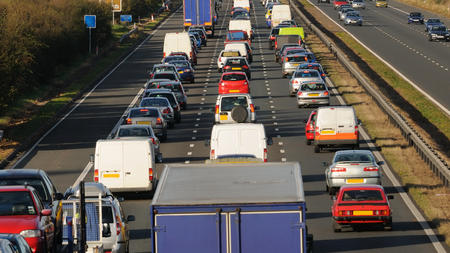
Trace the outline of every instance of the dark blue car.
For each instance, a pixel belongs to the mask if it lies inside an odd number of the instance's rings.
[[[190,83],[194,83],[195,81],[195,77],[194,70],[189,62],[190,61],[184,60],[182,61],[174,61],[170,63],[173,64],[174,64],[183,82],[188,81],[190,81]]]
[[[436,26],[443,25],[443,24],[440,20],[439,18],[429,18],[425,23],[425,31],[428,32],[428,31],[431,27]]]
[[[424,23],[424,19],[423,15],[419,12],[411,12],[408,17],[408,24],[414,23],[418,23],[422,24]]]

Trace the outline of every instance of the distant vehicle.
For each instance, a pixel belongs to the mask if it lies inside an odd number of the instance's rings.
[[[11,242],[15,250],[18,250],[16,251],[12,251],[15,253],[32,253],[32,250],[26,241],[24,237],[19,234],[15,234],[11,233],[12,234],[0,234],[0,239],[5,239]],[[0,252],[2,252],[1,249]]]
[[[349,2],[345,0],[334,0],[333,4],[334,8],[334,9],[338,9],[339,7],[343,5],[347,5],[350,6]]]
[[[165,34],[163,51],[163,57],[169,56],[172,52],[182,52],[186,54],[189,58],[190,61],[194,64],[196,64],[197,59],[196,58],[195,51],[193,50],[193,46],[189,37],[189,34],[186,32],[177,33],[179,32],[175,33],[167,33]]]
[[[144,87],[145,90],[149,89],[153,89],[157,88],[159,83],[168,81],[172,81],[168,79],[151,79],[149,80],[148,80],[144,86]]]
[[[381,165],[385,163],[382,161],[377,162],[374,156],[370,150],[343,150],[341,151],[337,151],[334,156],[330,165],[325,162],[324,165],[328,166],[325,172],[326,184],[326,188],[330,195],[334,195],[338,191],[340,187],[346,184],[374,184],[381,185]]]
[[[272,9],[271,21],[271,25],[272,27],[276,27],[278,25],[283,21],[290,20],[292,20],[292,17],[289,5],[281,4],[279,5],[274,5]]]
[[[160,142],[158,138],[155,134],[151,126],[147,125],[120,125],[113,138],[114,139],[150,139],[154,147],[155,161],[159,161],[158,162],[162,159],[162,155],[160,149]]]
[[[305,128],[306,145],[311,145],[311,143],[314,139],[314,134],[315,124],[316,120],[317,110],[312,110],[307,120],[303,121],[306,123]]]
[[[229,28],[228,26],[229,31],[237,30],[241,30],[245,31],[250,39],[250,40],[253,39],[253,31],[250,20],[230,20],[229,23]]]
[[[171,64],[155,64],[152,69],[148,71],[149,77],[151,79],[153,79],[155,73],[164,72],[172,72],[177,73],[177,70],[175,65]]]
[[[55,227],[51,219],[52,209],[46,209],[40,199],[38,192],[31,186],[15,185],[17,186],[0,186],[0,233],[10,233],[19,234],[24,237],[33,252],[51,252],[54,245]]]
[[[154,147],[150,139],[114,139],[112,140],[99,140],[96,142],[94,166],[94,182],[101,183],[113,192],[133,192],[150,191],[156,187],[156,170],[154,176],[155,162]]]
[[[438,25],[436,26],[432,26],[428,31],[428,39],[429,41],[440,40],[450,41],[450,34],[446,26],[442,25]]]
[[[289,93],[291,96],[295,96],[297,94],[298,90],[303,82],[311,81],[322,82],[322,79],[319,72],[316,70],[300,70],[294,72],[289,82]]]
[[[288,55],[303,54],[307,52],[307,50],[302,47],[298,46],[290,47],[289,45],[287,46],[283,46],[283,47],[279,52],[280,63],[282,64],[284,62],[284,58]]]
[[[251,40],[247,32],[243,30],[229,30],[226,35],[226,38],[224,42],[224,45],[227,45],[228,43],[237,42],[246,42],[250,44],[251,46]]]
[[[300,86],[296,94],[298,106],[300,108],[304,106],[317,105],[324,105],[328,106],[330,103],[330,95],[327,87],[325,83],[321,80],[320,82],[315,81],[303,82]]]
[[[169,128],[173,128],[175,123],[174,109],[172,107],[169,100],[165,97],[144,97],[140,102],[139,106],[142,107],[154,107],[159,108],[164,118],[167,122],[169,126]]]
[[[365,4],[364,0],[353,0],[351,5],[352,7],[353,8],[358,9],[356,8],[364,9],[366,8],[366,4]]]
[[[256,112],[254,112],[260,108],[254,105],[250,94],[243,94],[235,93],[233,94],[227,94],[219,95],[216,100],[215,111],[215,123],[241,123],[235,120],[240,120],[235,117],[240,117],[240,112],[236,112],[236,107],[240,106],[244,107],[247,111],[247,116],[245,122],[252,123],[256,122]]]
[[[298,54],[287,55],[283,58],[282,67],[282,77],[285,78],[289,75],[292,75],[296,70],[298,66],[302,63],[308,62],[308,59],[304,53],[296,53]]]
[[[207,34],[205,28],[202,26],[190,26],[188,30],[188,32],[191,31],[196,31],[201,33],[202,43],[203,46],[206,46],[207,44]]]
[[[163,72],[158,72],[154,73],[153,78],[154,79],[168,79],[174,81],[181,82],[180,77],[177,71],[173,72],[174,71],[167,71]]]
[[[222,74],[222,75],[218,85],[219,86],[218,91],[219,94],[238,93],[250,93],[249,84],[249,82],[245,73],[243,72],[226,72]]]
[[[358,12],[349,12],[345,14],[344,23],[344,25],[357,25],[362,26],[363,22],[363,20],[361,16],[360,16]]]
[[[284,44],[276,50],[275,51],[275,62],[279,62],[281,65],[285,58],[281,59],[282,56],[286,57],[285,52],[285,50],[288,48],[292,48],[290,49],[296,48],[303,51],[304,52],[296,52],[292,54],[299,53],[304,53],[308,51],[301,46],[301,45],[296,42],[291,42],[293,43],[286,43]]]
[[[378,7],[383,7],[387,8],[388,7],[388,3],[387,0],[376,0],[375,4],[377,8]]]
[[[243,10],[241,11],[235,11],[232,16],[231,20],[250,20],[250,16],[249,12]]]
[[[250,66],[247,61],[244,57],[229,57],[231,58],[227,58],[223,68],[223,72],[230,72],[241,71],[245,73],[247,77],[248,80],[251,80],[251,71]]]
[[[289,25],[289,27],[296,27],[298,26],[295,20],[285,20],[281,22],[280,25]]]
[[[189,31],[189,36],[194,38],[195,44],[197,48],[197,49],[201,49],[202,45],[203,45],[201,37],[202,36],[198,33],[193,31]]]
[[[410,14],[409,12],[408,19],[408,24],[414,23],[418,23],[422,24],[424,23],[424,19],[423,15],[419,12],[411,12]]]
[[[383,187],[378,185],[347,185],[342,186],[336,197],[333,197],[332,216],[333,228],[334,232],[340,232],[342,228],[365,224],[368,225],[379,225],[383,226],[385,230],[392,230],[392,213],[389,200],[394,198],[392,195],[386,195]]]
[[[279,32],[280,28],[281,27],[274,27],[270,29],[272,30],[271,31],[269,37],[268,43],[268,47],[269,49],[273,49],[275,41],[275,39]]]
[[[217,64],[218,72],[222,72],[222,69],[225,62],[228,57],[240,57],[241,55],[240,51],[238,50],[231,49],[229,50],[222,50],[219,54],[218,58],[217,59]],[[245,53],[246,55],[246,50]],[[242,51],[244,51],[243,49]]]
[[[183,8],[184,26],[185,30],[192,26],[203,26],[208,37],[214,37],[214,20],[216,15],[215,11],[215,7],[214,5],[215,1],[205,0],[183,0]]]
[[[234,43],[229,43],[225,45],[225,51],[236,50],[237,50],[240,52],[240,56],[245,57],[249,63],[251,63],[253,59],[251,47],[249,46],[248,42],[232,42]]]
[[[346,15],[346,13],[350,12],[354,12],[356,11],[352,8],[342,8],[338,13],[338,19],[342,21],[345,19]]]
[[[189,61],[185,60],[186,61],[173,61],[172,64],[175,65],[177,71],[180,76],[180,80],[184,82],[184,81],[188,81],[191,83],[195,83],[195,71],[193,67],[191,65]]]
[[[186,60],[186,57],[179,55],[175,55],[173,56],[168,56],[164,57],[161,61],[162,64],[170,64],[174,61],[181,61]]]
[[[251,5],[250,1],[248,0],[234,0],[233,3],[233,7],[236,8],[243,8],[248,11],[250,11]]]
[[[183,86],[184,85],[180,82],[171,81],[167,82],[162,82],[156,87],[159,89],[166,89],[172,91],[172,92],[175,96],[177,100],[177,101],[183,110],[187,109],[187,98],[186,91]]]
[[[439,20],[441,19],[435,18],[430,18],[426,20],[424,24],[425,24],[425,32],[429,32],[428,31],[431,27],[439,25],[443,25],[443,23]]]
[[[323,69],[322,65],[318,63],[303,63],[298,66],[296,72],[297,70],[299,71],[309,69],[313,69],[319,71],[320,75],[325,82],[325,80],[327,72]]]
[[[279,53],[278,52],[282,47],[282,46],[286,44],[302,46],[302,40],[300,35],[279,35],[277,36],[276,37],[274,46],[275,50],[275,54]]]
[[[147,125],[151,126],[157,136],[159,136],[164,141],[167,137],[167,123],[163,116],[158,108],[154,107],[139,107],[135,108],[132,108],[129,112],[126,118],[126,124],[130,125],[134,124],[143,125]]]

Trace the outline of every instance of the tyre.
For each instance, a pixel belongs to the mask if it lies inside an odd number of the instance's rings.
[[[334,187],[328,187],[328,191],[329,195],[334,196],[332,195],[336,195],[337,189]]]
[[[431,36],[429,36],[428,39],[430,41],[432,41],[433,40]]]
[[[341,227],[337,222],[333,221],[333,226],[332,227],[334,232],[341,232]]]
[[[191,83],[195,83],[195,79],[193,78],[190,83],[193,84]]]
[[[321,147],[319,145],[315,145],[314,148],[314,152],[316,153],[320,153],[321,151]]]
[[[306,145],[311,145],[311,140],[306,139]]]

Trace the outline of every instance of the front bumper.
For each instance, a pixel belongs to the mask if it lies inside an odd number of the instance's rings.
[[[393,220],[391,216],[333,216],[333,218],[337,223],[342,224],[352,224],[371,223],[389,223]]]

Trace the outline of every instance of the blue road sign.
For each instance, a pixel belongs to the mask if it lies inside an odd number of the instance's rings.
[[[132,15],[120,15],[120,21],[123,22],[132,22]]]
[[[96,15],[85,15],[84,18],[84,23],[85,23],[87,28],[96,28]]]

